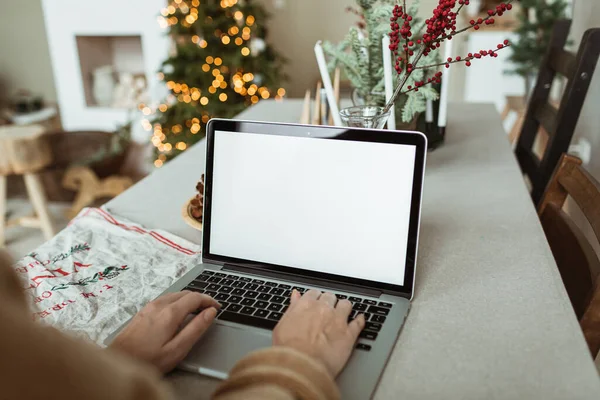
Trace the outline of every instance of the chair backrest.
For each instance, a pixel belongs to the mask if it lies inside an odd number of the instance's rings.
[[[600,28],[590,29],[584,34],[577,56],[564,49],[571,24],[571,20],[561,20],[554,26],[550,47],[542,63],[535,88],[531,96],[522,130],[515,150],[517,158],[523,172],[531,180],[533,202],[538,205],[545,189],[562,154],[568,151],[600,53]],[[558,109],[548,102],[553,81],[557,73],[569,79]],[[534,143],[542,126],[548,135],[548,142],[543,156],[539,157],[534,153]]]
[[[589,222],[598,242],[600,242],[600,183],[591,176],[581,165],[581,159],[564,154],[562,157],[554,175],[544,195],[539,208],[540,219],[572,304],[593,357],[597,355],[600,349],[600,274],[600,261],[592,246],[581,230],[562,209],[567,197],[571,196]]]

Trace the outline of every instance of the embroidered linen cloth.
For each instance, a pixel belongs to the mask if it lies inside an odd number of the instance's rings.
[[[76,336],[88,339],[102,345],[104,339],[140,310],[142,306],[156,297],[201,261],[199,246],[163,231],[150,231],[134,223],[112,215],[102,209],[90,208],[84,210],[57,236],[17,262],[14,267],[23,282],[25,292],[30,301],[33,319],[47,323]]]

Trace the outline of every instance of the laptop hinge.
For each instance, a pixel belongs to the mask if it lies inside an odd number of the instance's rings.
[[[306,284],[312,286],[322,286],[328,288],[336,289],[341,291],[359,294],[364,296],[377,297],[381,296],[382,292],[381,290],[363,286],[344,283],[329,280],[310,277],[305,277],[300,275],[282,272],[267,271],[267,270],[257,268],[227,263],[223,265],[223,270],[270,277],[276,279]]]

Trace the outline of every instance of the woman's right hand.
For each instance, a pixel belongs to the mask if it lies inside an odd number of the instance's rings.
[[[290,306],[273,331],[273,345],[290,347],[309,355],[323,364],[330,372],[333,378],[340,373],[350,357],[356,341],[365,324],[364,316],[361,314],[348,324],[348,317],[352,310],[352,304],[347,300],[338,301],[333,293],[322,293],[317,290],[309,290],[303,295],[294,290],[291,296]]]

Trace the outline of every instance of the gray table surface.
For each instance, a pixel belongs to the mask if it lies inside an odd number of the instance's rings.
[[[588,351],[532,203],[509,145],[498,114],[492,105],[476,104],[451,104],[446,144],[428,155],[426,172],[415,296],[412,308],[375,394],[376,399],[600,399],[600,379]],[[195,184],[204,170],[204,145],[203,141],[106,205],[110,211],[151,228],[165,230],[197,243],[201,240],[200,233],[186,226],[180,216],[181,206],[193,195]],[[298,122],[301,109],[301,100],[278,102],[264,101],[242,113],[238,118],[284,122]],[[176,372],[168,377],[180,399],[207,399],[218,382],[192,374]]]

